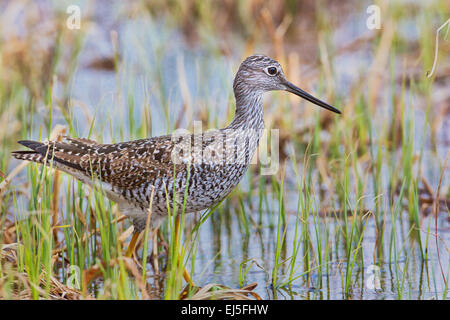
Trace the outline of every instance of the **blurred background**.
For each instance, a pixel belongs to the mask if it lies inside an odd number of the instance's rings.
[[[177,128],[193,129],[193,121],[201,121],[204,130],[226,126],[234,116],[233,78],[242,60],[255,53],[268,55],[280,61],[288,80],[341,110],[342,116],[322,111],[297,97],[281,93],[266,95],[264,101],[266,127],[279,130],[279,170],[272,176],[259,175],[259,164],[253,165],[242,183],[199,229],[195,252],[188,260],[188,265],[197,266],[193,276],[200,284],[221,283],[236,288],[255,281],[258,285],[256,291],[262,298],[287,299],[447,298],[449,270],[450,226],[448,204],[449,192],[449,170],[446,159],[450,141],[450,46],[447,26],[440,31],[438,48],[435,42],[437,29],[450,18],[450,3],[444,0],[424,1],[227,0],[221,1],[186,0],[86,1],[0,1],[0,160],[1,242],[5,245],[21,243],[18,220],[46,205],[50,215],[49,228],[54,232],[51,271],[64,284],[68,277],[63,271],[65,263],[87,269],[94,266],[101,250],[98,238],[90,233],[89,247],[100,250],[81,254],[78,241],[66,256],[60,256],[61,249],[79,234],[89,234],[90,226],[81,222],[96,198],[67,176],[48,177],[49,189],[38,190],[30,180],[37,179],[39,166],[26,169],[10,157],[10,151],[20,148],[16,141],[22,139],[45,139],[58,132],[108,143],[168,134]],[[118,275],[109,273],[87,290],[94,297],[117,298],[120,294],[104,284],[107,279],[114,284]],[[367,286],[367,268],[372,265],[379,267],[381,283],[377,290]],[[160,288],[155,297],[169,297],[163,278],[149,281],[148,286]],[[127,292],[127,298],[143,297],[140,287]],[[197,214],[186,223],[186,235],[201,216]],[[0,285],[4,296],[16,297],[21,295]],[[117,225],[117,239],[129,225],[127,221]],[[72,225],[71,229],[54,231],[56,225]],[[109,204],[114,218],[119,215],[114,204]],[[29,293],[34,299],[42,293]],[[5,264],[0,272],[5,277]],[[14,262],[11,270],[19,270]]]

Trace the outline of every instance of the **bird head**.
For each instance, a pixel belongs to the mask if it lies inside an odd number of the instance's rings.
[[[275,60],[264,55],[252,55],[245,59],[241,64],[234,80],[233,88],[237,100],[243,97],[247,97],[255,95],[260,95],[265,92],[269,91],[280,90],[287,91],[303,98],[321,107],[339,114],[341,113],[339,110],[328,104],[316,98],[293,84],[287,80],[280,64]]]

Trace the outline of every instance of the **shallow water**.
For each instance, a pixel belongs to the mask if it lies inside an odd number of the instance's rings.
[[[430,236],[429,255],[427,261],[422,260],[418,244],[406,236],[408,232],[407,223],[396,222],[396,234],[398,246],[406,246],[405,252],[399,249],[397,264],[389,263],[389,243],[384,243],[382,259],[379,263],[380,288],[376,290],[370,288],[371,278],[374,274],[375,257],[376,229],[373,218],[369,220],[364,237],[362,254],[365,265],[356,265],[351,281],[353,290],[348,296],[344,292],[346,261],[346,254],[342,243],[337,250],[332,249],[326,266],[323,267],[321,279],[318,271],[301,276],[306,271],[302,263],[304,252],[301,246],[297,262],[300,266],[294,275],[300,277],[289,286],[273,290],[270,281],[276,247],[276,230],[266,226],[259,230],[252,229],[249,236],[243,235],[238,226],[237,217],[231,218],[231,227],[217,217],[206,222],[201,231],[197,259],[197,269],[193,279],[200,279],[200,283],[224,283],[233,287],[239,287],[239,266],[244,261],[254,259],[259,265],[253,265],[246,279],[246,283],[258,282],[259,286],[254,290],[263,297],[270,299],[341,299],[345,298],[360,299],[427,299],[442,296],[444,289],[435,243],[435,238]],[[442,242],[449,244],[450,238],[448,219],[441,218],[438,223],[440,242],[439,247],[443,272],[449,269],[448,252]],[[291,215],[287,228],[286,253],[285,258],[289,258],[294,242],[295,216]],[[337,225],[334,218],[320,218],[320,227],[329,229],[329,239],[333,239]],[[430,217],[422,220],[422,225],[425,231],[429,224],[434,233],[434,219]],[[314,232],[314,225],[309,223],[313,246],[317,247],[317,239]],[[387,222],[386,240],[391,236],[390,223],[389,218]],[[290,271],[280,266],[280,279]],[[426,239],[422,233],[422,245],[425,246]],[[219,251],[221,253],[213,261]],[[403,218],[407,221],[406,213]]]

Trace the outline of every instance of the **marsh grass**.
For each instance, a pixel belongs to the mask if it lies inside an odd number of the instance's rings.
[[[383,8],[383,21],[387,27],[357,39],[346,46],[333,41],[338,24],[323,1],[284,4],[265,4],[265,10],[254,10],[258,5],[255,1],[237,2],[221,9],[205,1],[134,3],[129,9],[125,31],[146,27],[151,35],[147,37],[137,33],[119,41],[121,33],[110,33],[107,43],[112,46],[112,68],[90,75],[110,80],[113,88],[101,93],[94,103],[76,87],[82,84],[76,77],[88,71],[81,63],[87,44],[92,45],[92,36],[87,28],[73,34],[55,24],[54,47],[31,61],[33,38],[17,47],[5,40],[0,49],[0,104],[0,122],[9,128],[0,130],[2,144],[0,170],[3,174],[0,189],[0,297],[39,299],[179,299],[182,292],[190,299],[264,298],[351,299],[360,298],[447,299],[450,270],[448,223],[441,216],[448,217],[448,177],[439,137],[448,112],[438,106],[434,93],[449,76],[438,66],[436,76],[430,79],[423,76],[434,62],[434,23],[448,17],[449,9],[444,1],[436,1],[426,9],[408,12],[396,1]],[[265,97],[266,126],[280,129],[280,170],[273,176],[258,175],[258,166],[252,166],[239,186],[220,204],[201,213],[185,216],[185,197],[180,205],[167,203],[170,214],[161,227],[159,237],[147,226],[132,260],[123,256],[131,233],[130,224],[95,182],[88,188],[73,178],[49,168],[30,164],[24,169],[9,156],[20,138],[47,139],[55,127],[62,124],[70,135],[88,137],[107,143],[169,133],[182,126],[193,128],[189,120],[201,119],[203,129],[224,126],[233,117],[231,82],[233,71],[243,55],[254,51],[272,52],[281,61],[288,76],[310,92],[316,84],[318,89],[314,94],[340,107],[343,113],[340,117],[313,110],[310,105],[278,93]],[[355,52],[366,52],[370,57],[345,86],[339,72],[344,57]],[[297,22],[307,18],[315,26],[312,38],[302,42],[303,55],[289,47],[298,27],[302,35],[309,34]],[[367,289],[370,265],[380,267],[380,289]],[[412,40],[403,36],[399,27],[406,22],[416,25],[417,37]],[[182,275],[186,268],[200,288],[186,287]],[[231,56],[228,38],[218,41],[216,36],[223,34],[235,40]],[[439,54],[439,65],[448,63],[444,54]],[[202,45],[201,50],[192,49],[188,43]],[[170,39],[187,39],[183,46]],[[270,34],[270,43],[260,34]],[[14,172],[13,180],[5,177]],[[360,3],[357,10],[366,10]],[[164,12],[163,18],[155,13]]]

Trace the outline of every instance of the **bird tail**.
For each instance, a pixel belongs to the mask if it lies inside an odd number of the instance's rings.
[[[45,157],[38,153],[34,151],[14,151],[13,153],[12,151],[12,156],[17,159],[22,160],[34,162],[43,164],[44,162]]]
[[[30,161],[42,164],[50,165],[53,164],[58,168],[58,163],[78,170],[82,169],[79,164],[68,157],[68,159],[64,159],[63,160],[64,156],[59,156],[55,155],[55,151],[63,149],[65,151],[69,150],[68,155],[73,150],[73,146],[70,144],[60,143],[52,141],[43,143],[35,141],[27,140],[18,141],[18,143],[32,150],[22,151],[16,151],[12,152],[12,156],[17,159],[22,160]]]
[[[33,150],[31,152],[30,150],[24,151],[14,151],[12,152],[12,156],[17,159],[35,162],[43,164],[45,162],[46,154],[47,152],[43,153],[42,146],[44,146],[44,143],[37,142],[28,140],[24,140],[22,141],[18,141],[18,143],[23,145]]]

